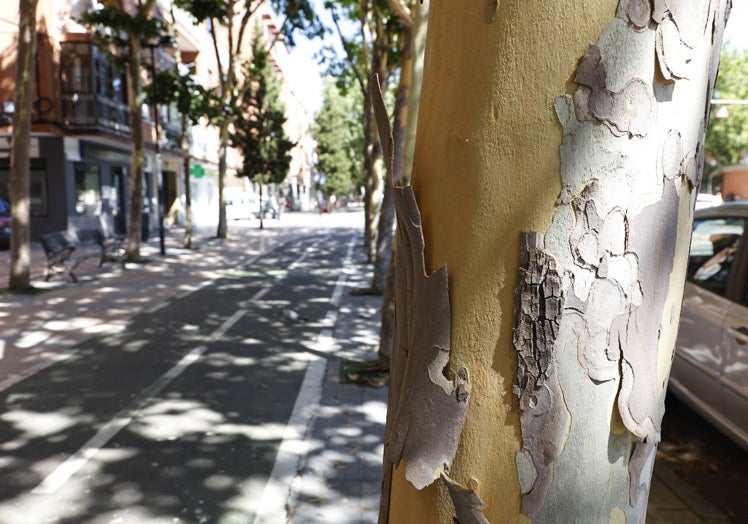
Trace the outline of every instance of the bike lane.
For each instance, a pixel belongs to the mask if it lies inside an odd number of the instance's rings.
[[[216,281],[148,313],[136,316],[124,332],[97,337],[78,345],[75,356],[3,391],[4,414],[0,419],[0,447],[4,455],[0,470],[4,479],[0,488],[0,522],[45,522],[53,518],[57,522],[245,522],[253,519],[255,494],[263,490],[310,359],[304,357],[303,342],[313,339],[329,324],[329,301],[345,255],[348,232],[291,241]]]

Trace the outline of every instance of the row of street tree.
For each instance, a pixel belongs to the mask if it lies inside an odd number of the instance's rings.
[[[175,0],[171,5],[171,21],[163,10],[156,16],[157,0],[140,0],[133,2],[107,0],[82,15],[80,22],[91,28],[96,42],[110,53],[108,57],[114,67],[126,70],[129,115],[132,132],[130,200],[126,257],[128,261],[139,261],[143,210],[143,172],[144,146],[142,105],[147,101],[154,110],[160,104],[175,103],[181,113],[187,219],[184,247],[191,247],[191,240],[188,125],[204,118],[219,129],[219,218],[216,234],[220,239],[227,236],[224,189],[227,172],[227,152],[231,145],[242,153],[244,163],[240,174],[262,184],[281,181],[287,174],[292,143],[283,129],[285,111],[278,97],[279,87],[268,57],[268,49],[274,42],[264,42],[250,24],[264,0]],[[30,285],[29,228],[29,143],[31,116],[30,105],[33,86],[36,55],[35,23],[37,0],[22,0],[20,13],[16,113],[14,117],[14,148],[9,188],[13,217],[9,289],[16,291],[27,289]],[[155,46],[172,46],[177,35],[173,32],[175,7],[184,10],[192,16],[195,23],[207,26],[215,55],[218,82],[216,86],[200,86],[188,72],[159,70],[154,77],[143,59],[143,49]],[[285,16],[281,35],[291,42],[293,30],[302,30],[313,35],[317,30],[316,20],[307,0],[278,0],[271,4]],[[252,48],[251,59],[243,50]]]
[[[408,0],[343,0],[324,4],[346,56],[339,60],[327,58],[332,77],[314,131],[327,192],[349,191],[360,173],[365,205],[364,237],[374,276],[368,293],[385,293],[380,358],[391,370],[381,522],[504,522],[644,522],[683,287],[693,208],[706,154],[734,163],[735,157],[704,141],[718,68],[722,34],[730,9],[730,0],[683,2],[612,0],[540,2],[434,2],[432,7]],[[274,138],[265,149],[282,150],[283,139],[258,122],[244,134],[236,132],[239,113],[231,108],[259,100],[260,63],[248,67],[249,84],[244,89],[237,64],[254,1],[177,0],[197,20],[207,23],[216,44],[223,37],[229,53],[208,113],[221,130],[220,181],[225,177],[225,148],[233,142],[250,156],[264,147],[243,142],[262,133]],[[274,1],[276,8],[287,16],[284,28],[317,32],[320,24],[306,1]],[[120,26],[131,47],[160,36],[158,25],[141,35],[133,24]],[[152,1],[140,0],[138,28],[147,27]],[[225,208],[222,202],[217,236],[226,236]],[[728,96],[731,81],[726,73],[717,90]],[[341,28],[343,20],[357,29],[353,37]],[[122,5],[107,1],[113,17]],[[127,256],[138,256],[133,238]],[[382,203],[373,198],[381,185]],[[283,112],[268,105],[268,115]]]

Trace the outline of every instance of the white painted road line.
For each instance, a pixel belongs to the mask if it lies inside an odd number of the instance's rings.
[[[53,494],[58,490],[90,460],[118,433],[137,417],[140,411],[162,390],[192,364],[198,360],[207,349],[206,344],[195,348],[181,358],[182,359],[138,395],[133,401],[102,428],[74,454],[61,464],[36,487],[31,491],[35,494]],[[244,310],[237,310],[233,315],[221,324],[209,337],[209,342],[216,342],[248,311]]]
[[[254,524],[275,524],[289,521],[286,506],[292,493],[292,486],[298,479],[300,462],[308,455],[308,444],[306,437],[320,400],[325,372],[327,364],[327,359],[314,355],[310,360],[290,418],[286,426],[283,439],[280,443],[274,466],[259,502]],[[346,271],[341,271],[330,300],[333,309],[329,310],[327,316],[337,319],[337,308],[347,276]],[[331,344],[333,340],[331,329],[323,329],[317,337],[316,346]],[[351,263],[356,236],[351,238],[343,265],[343,269]]]

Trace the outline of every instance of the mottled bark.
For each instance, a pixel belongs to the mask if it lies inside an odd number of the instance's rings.
[[[398,226],[408,230],[421,225],[426,272],[449,266],[450,352],[442,377],[469,376],[470,404],[454,455],[447,457],[441,478],[428,488],[408,471],[434,450],[428,439],[385,478],[381,521],[388,522],[499,522],[644,522],[683,290],[693,208],[703,161],[703,140],[730,0],[605,0],[548,3],[505,0],[498,2],[432,3],[412,186],[419,212],[398,209]],[[396,332],[407,331],[410,341],[429,336],[440,317],[431,311],[428,327],[419,323],[425,307],[397,296]],[[391,377],[398,392],[431,387],[411,378],[415,343],[392,348]],[[408,433],[428,429],[440,434],[456,430],[461,422],[436,415],[437,423],[411,422]],[[391,446],[398,424],[388,416],[386,449]],[[421,293],[405,283],[406,293]],[[424,400],[419,409],[432,409]]]
[[[33,103],[33,89],[37,43],[36,28],[36,16],[37,0],[21,0],[18,33],[19,40],[16,65],[16,87],[12,137],[9,186],[12,222],[11,228],[9,290],[14,291],[22,291],[30,287],[30,158],[29,154]]]
[[[142,221],[144,178],[143,160],[144,148],[143,121],[141,103],[141,45],[139,35],[130,35],[129,39],[127,71],[128,95],[128,108],[130,117],[131,135],[130,205],[129,222],[126,253],[125,257],[128,262],[137,262],[140,258],[141,233],[143,225]]]

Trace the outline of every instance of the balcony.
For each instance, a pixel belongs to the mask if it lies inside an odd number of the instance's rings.
[[[129,135],[131,130],[128,106],[108,98],[96,95],[75,93],[61,93],[63,122],[66,128],[97,128],[111,131],[117,134]]]
[[[129,135],[131,131],[129,111],[127,104],[126,81],[125,72],[107,60],[107,55],[91,42],[62,42],[60,60],[62,121],[65,128],[78,130],[108,132],[124,136]]]

